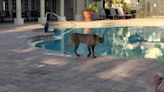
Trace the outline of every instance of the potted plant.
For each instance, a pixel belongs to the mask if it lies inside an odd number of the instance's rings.
[[[99,12],[99,8],[97,4],[94,2],[90,2],[92,3],[88,3],[87,8],[83,13],[83,14],[85,21],[89,21],[93,20],[93,14]]]

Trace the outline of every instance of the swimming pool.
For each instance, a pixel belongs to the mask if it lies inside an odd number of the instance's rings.
[[[147,26],[141,27],[136,26],[132,27],[118,27],[98,28],[86,28],[66,29],[53,29],[53,35],[54,33],[53,40],[45,40],[34,42],[32,43],[35,43],[35,47],[43,48],[59,52],[64,52],[64,51],[68,54],[72,54],[73,52],[73,45],[70,45],[69,39],[70,35],[70,34],[75,33],[96,34],[100,36],[103,36],[104,34],[104,43],[102,44],[97,44],[95,48],[95,55],[98,56],[106,55],[119,57],[123,57],[142,58],[164,58],[164,35],[164,27],[151,27]],[[88,50],[86,44],[81,43],[77,51],[80,55],[85,56],[88,54]],[[64,49],[65,47],[65,51]]]

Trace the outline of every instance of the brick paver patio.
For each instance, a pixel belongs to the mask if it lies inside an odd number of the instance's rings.
[[[26,41],[27,38],[44,33],[40,31],[32,31],[30,30],[43,27],[38,24],[30,24],[22,26],[17,26],[10,25],[12,26],[6,25],[2,24],[4,25],[0,25],[0,92],[145,92],[148,85],[148,79],[156,72],[164,72],[164,64],[163,60],[139,59],[118,58],[114,57],[106,56],[102,56],[94,59],[92,58],[88,58],[83,56],[79,58],[77,57],[68,57],[56,55],[50,55],[46,53],[53,53],[47,50],[35,48],[30,46]]]

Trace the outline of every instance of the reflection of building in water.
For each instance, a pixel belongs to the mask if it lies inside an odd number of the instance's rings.
[[[144,57],[147,58],[158,58],[164,55],[162,54],[161,50],[158,48],[154,47],[154,48],[147,49]]]
[[[116,29],[114,30],[116,31],[108,32],[111,34],[108,36],[108,40],[105,40],[111,43],[111,45],[109,47],[108,54],[115,56],[128,57],[134,57],[139,58],[137,57],[150,58],[162,58],[164,55],[164,38],[162,38],[162,30],[164,29],[159,28],[155,28],[151,27],[148,29],[146,29],[147,31],[143,31],[143,28],[136,30],[134,27],[133,29],[124,27],[120,27]],[[149,29],[151,31],[148,31]]]
[[[155,42],[160,42],[160,31],[158,34],[154,32],[148,37],[148,41]]]
[[[124,56],[128,56],[133,54],[131,53],[143,53],[139,51],[136,52],[136,50],[141,49],[143,48],[139,46],[141,46],[141,42],[145,42],[144,41],[143,37],[139,36],[137,33],[131,34],[131,33],[127,27],[124,28],[119,28],[117,33],[114,33],[112,37],[113,37],[113,43],[112,52],[118,56],[119,55]]]
[[[162,49],[160,49],[162,44],[152,43],[148,43],[150,42],[146,43],[145,42],[144,47],[145,51],[146,49],[144,57],[147,58],[159,58],[163,56],[163,54],[161,50]]]

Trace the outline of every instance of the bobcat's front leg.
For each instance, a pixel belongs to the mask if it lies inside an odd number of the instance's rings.
[[[92,48],[92,52],[93,58],[96,58],[95,54],[94,56],[94,51],[95,45],[93,45]]]

